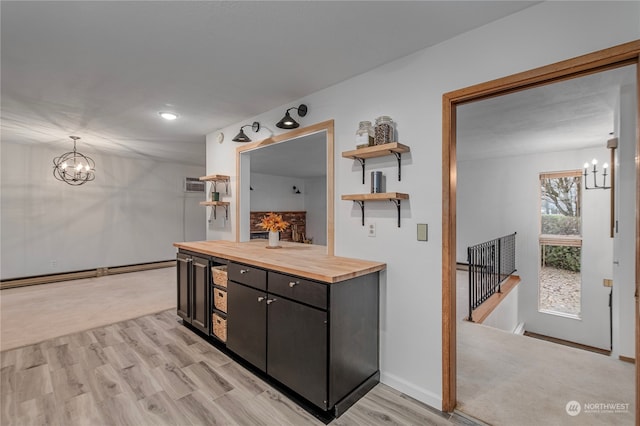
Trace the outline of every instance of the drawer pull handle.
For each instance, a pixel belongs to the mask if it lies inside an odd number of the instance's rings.
[[[269,305],[270,304],[277,300],[278,299],[267,299],[266,303]]]
[[[291,281],[293,282],[289,282],[289,287],[292,288],[296,285],[299,284],[299,281],[294,281],[296,282]]]
[[[261,301],[266,300],[264,299],[266,298],[261,296],[257,298],[258,303],[259,302],[263,302]]]
[[[220,291],[218,293],[219,297],[224,297],[224,293]]]
[[[249,270],[245,269],[241,269],[240,272],[240,274],[245,274],[249,272]]]

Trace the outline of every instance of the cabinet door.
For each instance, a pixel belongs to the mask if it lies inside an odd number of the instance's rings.
[[[191,316],[190,301],[190,290],[191,268],[191,264],[192,260],[190,256],[178,252],[177,257],[177,315],[181,317],[185,322],[191,323],[190,314]]]
[[[209,280],[209,264],[208,260],[203,258],[193,257],[192,284],[192,309],[191,313],[192,325],[207,335],[209,334],[210,313],[209,304],[209,293],[210,289]]]
[[[268,360],[267,371],[269,375],[287,386],[317,406],[326,409],[328,400],[327,383],[327,312],[269,294],[268,317]]]
[[[266,293],[229,280],[227,290],[227,347],[260,370],[266,371]]]

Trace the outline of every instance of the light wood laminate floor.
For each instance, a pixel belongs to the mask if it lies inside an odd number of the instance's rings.
[[[248,371],[181,324],[173,309],[93,329],[51,339],[0,353],[1,365],[1,421],[2,426],[17,425],[218,425],[322,425],[319,421],[269,385]],[[341,417],[333,421],[333,425],[444,425],[473,423],[459,416],[444,414],[400,393],[385,385],[379,384]]]

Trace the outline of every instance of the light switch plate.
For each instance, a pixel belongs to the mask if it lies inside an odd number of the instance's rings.
[[[417,240],[420,241],[428,241],[428,225],[426,224],[417,224]]]

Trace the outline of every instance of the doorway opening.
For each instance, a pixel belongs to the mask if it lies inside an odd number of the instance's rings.
[[[631,64],[637,64],[640,50],[640,42],[633,42],[530,71],[446,94],[443,97],[443,407],[443,411],[453,411],[456,405],[456,247],[456,183],[457,179],[456,138],[456,108],[463,104],[555,82],[569,79]],[[635,252],[640,252],[640,227],[638,223],[638,200],[634,207],[636,211]],[[635,257],[635,277],[633,281],[636,286],[640,269],[640,261]],[[636,158],[635,171],[636,186],[639,180],[640,165]],[[640,153],[640,142],[636,133],[635,138],[635,151]],[[638,71],[636,66],[636,80]],[[636,391],[636,403],[638,395]]]

